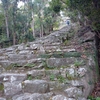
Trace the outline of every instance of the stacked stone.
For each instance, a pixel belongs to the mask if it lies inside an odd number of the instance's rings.
[[[25,44],[16,45],[8,48],[4,48],[0,50],[0,100],[87,100],[87,98],[94,86],[94,83],[95,79],[93,69],[95,65],[93,59],[91,55],[84,55],[84,52],[82,51],[79,52],[76,47],[76,46],[72,45],[66,46],[68,45],[63,45],[60,37],[64,37],[70,28],[68,26],[68,30],[66,27],[58,31],[52,33],[48,36],[44,37],[39,40]]]

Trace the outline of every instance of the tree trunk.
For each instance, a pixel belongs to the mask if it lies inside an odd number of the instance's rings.
[[[100,31],[96,31],[95,34],[96,32],[95,36],[95,40],[96,52],[97,59],[99,68],[100,68],[100,35],[99,37]]]
[[[34,14],[32,10],[32,20],[31,25],[33,36],[34,37],[35,37],[34,26]]]
[[[7,37],[9,40],[9,34],[8,21],[8,16],[7,11],[5,6],[4,9],[4,13],[5,19],[6,29]]]
[[[13,36],[13,45],[17,44],[16,43],[16,33],[14,31]]]

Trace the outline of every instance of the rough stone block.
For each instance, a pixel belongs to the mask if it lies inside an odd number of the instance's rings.
[[[0,100],[6,100],[6,98],[4,98],[0,97]]]
[[[68,98],[62,95],[57,95],[53,97],[52,96],[52,100],[68,100]]]
[[[44,93],[49,92],[49,85],[46,81],[42,80],[30,80],[32,81],[27,80],[25,81],[24,81],[23,85],[24,83],[24,90],[25,92],[34,93]]]
[[[77,97],[81,97],[83,92],[81,91],[83,90],[76,87],[71,87],[67,89],[66,88],[65,93],[66,93],[68,97],[77,98]]]
[[[25,74],[21,74],[9,73],[4,73],[0,75],[4,76],[3,77],[3,81],[6,82],[13,82],[17,81],[21,82],[27,78],[27,75]]]
[[[9,82],[5,82],[4,85],[4,95],[7,96],[12,96],[22,91],[22,86],[20,82],[12,82],[14,83]]]

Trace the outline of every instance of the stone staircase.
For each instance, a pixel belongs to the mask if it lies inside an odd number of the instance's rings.
[[[16,45],[8,48],[4,48],[0,50],[0,100],[87,100],[87,98],[94,86],[95,79],[94,72],[94,67],[95,65],[92,57],[89,52],[87,56],[85,53],[89,50],[83,51],[84,48],[83,45],[77,45],[75,46],[71,44],[67,45],[64,45],[61,40],[61,37],[65,37],[68,32],[69,34],[70,28],[71,27],[65,27],[60,30],[50,34],[50,35],[35,41],[36,42],[32,42],[24,44]],[[80,51],[77,49],[80,48]],[[92,49],[91,53],[93,53]]]

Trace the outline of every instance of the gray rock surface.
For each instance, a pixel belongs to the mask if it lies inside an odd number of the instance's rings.
[[[20,82],[12,82],[14,83],[9,82],[5,82],[4,85],[4,95],[7,96],[12,96],[18,93],[22,92],[22,86]]]
[[[81,38],[71,37],[70,36],[71,41],[71,43],[69,39],[67,42],[69,43],[63,43],[62,38],[63,37],[64,38],[69,35],[71,36],[70,30],[71,26],[63,28],[61,30],[54,32],[47,36],[39,39],[33,42],[23,43],[19,45],[15,45],[8,48],[6,48],[0,49],[0,100],[87,100],[88,95],[90,94],[94,87],[95,79],[97,79],[97,75],[94,75],[95,69],[95,63],[93,57],[92,57],[94,53],[93,48],[93,43],[85,43],[80,45],[78,42],[79,42]],[[89,32],[89,37],[91,36]],[[85,40],[83,36],[82,38],[84,40]],[[85,48],[88,47],[88,49]]]
[[[46,81],[42,80],[30,80],[32,81],[27,80],[25,81],[24,82],[24,92],[35,93],[46,93],[50,91],[49,89],[49,85]]]
[[[6,98],[4,98],[0,97],[0,100],[6,100]]]

